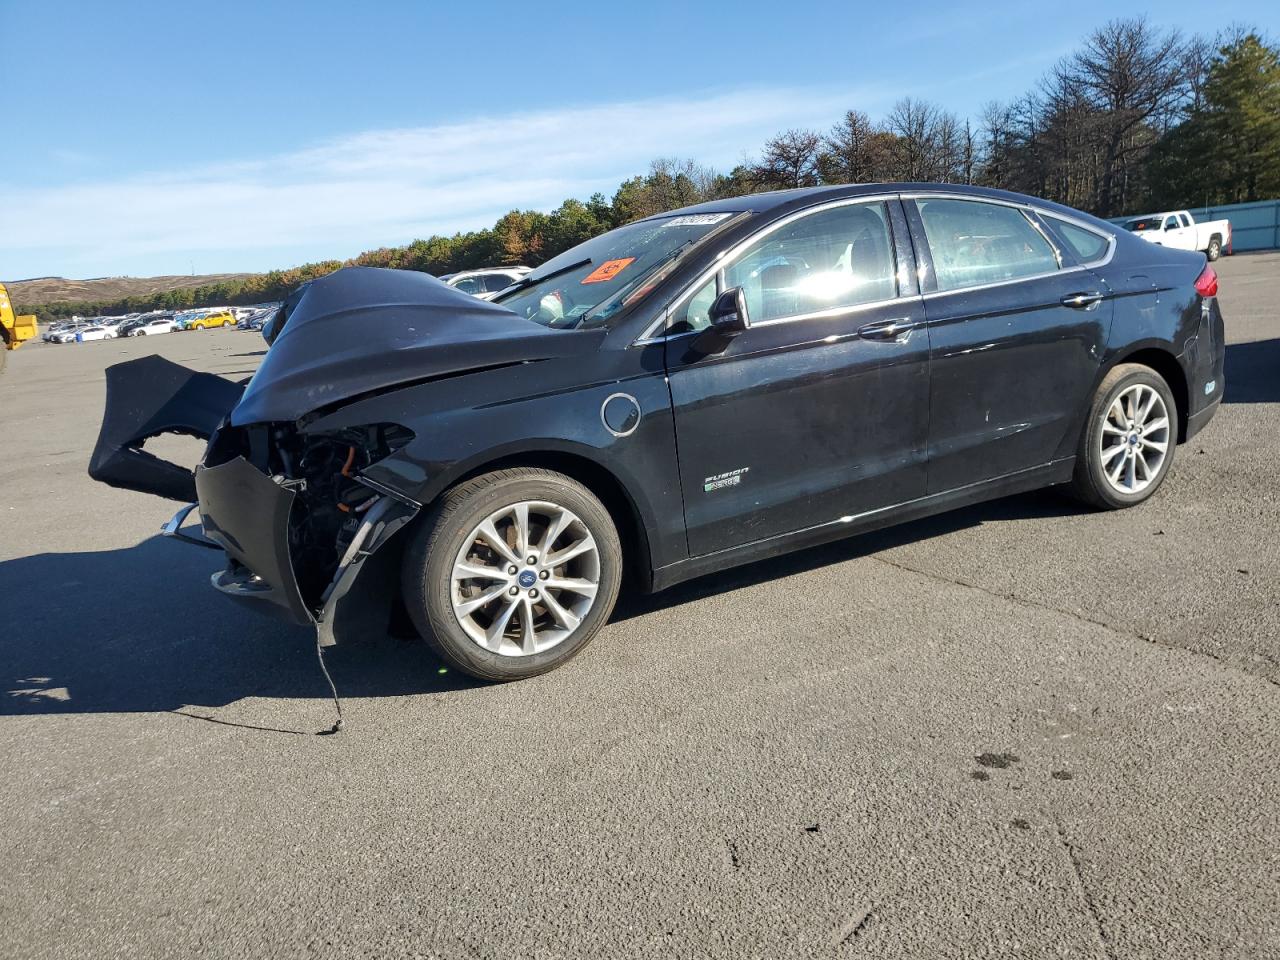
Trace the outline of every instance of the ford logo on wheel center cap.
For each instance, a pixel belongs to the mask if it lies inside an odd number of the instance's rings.
[[[534,586],[537,580],[537,575],[532,569],[526,569],[519,574],[518,581],[519,585],[524,588],[530,588]]]

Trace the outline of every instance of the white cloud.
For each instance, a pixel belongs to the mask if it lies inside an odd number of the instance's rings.
[[[343,257],[374,246],[402,243],[416,237],[484,226],[511,207],[549,209],[566,197],[611,192],[624,177],[642,172],[654,156],[683,156],[727,169],[781,128],[829,125],[847,107],[875,110],[889,98],[878,94],[795,89],[749,91],[544,110],[427,127],[369,131],[301,147],[296,151],[251,161],[162,170],[145,176],[29,189],[0,182],[0,207],[22,231],[0,231],[0,261],[8,277],[56,273],[70,276],[181,272],[193,258],[203,271],[264,268],[324,257]]]

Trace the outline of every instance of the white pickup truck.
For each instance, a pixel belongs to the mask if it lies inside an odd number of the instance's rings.
[[[1223,252],[1231,253],[1231,225],[1229,220],[1223,219],[1199,223],[1185,210],[1146,215],[1125,221],[1126,228],[1153,243],[1179,249],[1203,251],[1211,262],[1217,260]]]

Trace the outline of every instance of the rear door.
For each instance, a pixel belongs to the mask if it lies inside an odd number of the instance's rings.
[[[823,524],[924,495],[928,417],[928,342],[905,222],[896,198],[837,202],[783,219],[729,253],[720,269],[698,281],[673,305],[666,358],[675,415],[680,470],[690,553],[696,556]],[[718,292],[742,286],[752,326],[732,339],[711,344],[704,335],[708,309]]]
[[[928,492],[938,493],[1012,474],[1073,455],[1080,414],[1093,385],[1109,331],[1111,306],[1108,290],[1074,253],[1050,237],[1032,211],[1011,203],[923,194],[906,202],[917,252],[926,262],[922,268],[925,311],[930,337],[931,370]]]

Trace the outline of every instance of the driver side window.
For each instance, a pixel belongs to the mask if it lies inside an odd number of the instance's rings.
[[[722,270],[723,283],[710,279],[675,311],[668,331],[672,333],[696,332],[709,326],[708,312],[719,290],[742,286],[752,324],[800,316],[892,298],[897,295],[896,268],[884,202],[869,202],[827,208],[797,219],[763,235]]]

